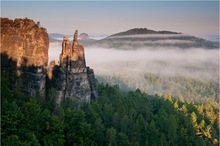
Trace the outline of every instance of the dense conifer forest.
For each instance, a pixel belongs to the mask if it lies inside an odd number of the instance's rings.
[[[67,99],[60,105],[56,105],[55,90],[51,89],[46,97],[37,96],[35,98],[27,96],[23,87],[15,75],[2,73],[1,80],[1,145],[9,146],[10,145],[16,146],[43,145],[95,145],[99,146],[104,145],[117,145],[124,146],[128,145],[137,146],[147,145],[152,146],[171,146],[175,145],[182,146],[195,146],[218,145],[219,131],[220,126],[219,119],[219,106],[217,102],[198,103],[182,101],[169,95],[159,96],[155,95],[153,96],[142,92],[138,89],[134,91],[122,91],[118,85],[111,86],[107,84],[98,83],[98,87],[99,98],[94,100],[78,109],[75,101]]]

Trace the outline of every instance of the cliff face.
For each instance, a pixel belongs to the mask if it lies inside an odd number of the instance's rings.
[[[94,99],[98,97],[96,90],[95,78],[93,70],[86,66],[84,51],[84,47],[77,41],[78,32],[76,30],[72,45],[67,37],[63,37],[62,51],[59,57],[59,66],[57,66],[53,60],[50,64],[50,70],[47,74],[49,39],[46,29],[42,28],[39,23],[40,22],[36,23],[32,20],[28,19],[19,19],[11,20],[7,18],[1,18],[1,42],[0,46],[1,50],[1,66],[2,72],[5,72],[7,74],[11,72],[11,71],[16,72],[19,77],[19,82],[22,81],[24,87],[28,94],[35,97],[38,93],[44,96],[46,95],[46,86],[48,92],[51,87],[56,87],[57,97],[57,103],[60,103],[66,98],[76,99],[80,105],[83,103],[88,102],[92,99]]]
[[[39,26],[39,22],[35,23],[33,20],[27,19],[19,19],[11,20],[7,18],[1,18],[1,42],[0,46],[1,50],[1,54],[5,54],[9,57],[5,58],[2,58],[1,69],[7,69],[9,63],[6,59],[10,59],[16,62],[16,69],[17,75],[21,77],[26,90],[31,96],[35,96],[38,92],[39,93],[44,96],[45,92],[46,76],[48,59],[49,39],[46,29]]]
[[[96,92],[96,87],[95,78],[93,70],[86,66],[84,51],[84,47],[77,41],[78,32],[76,31],[74,35],[73,43],[72,44],[72,48],[70,42],[67,37],[63,37],[62,50],[59,60],[59,66],[53,71],[53,75],[55,79],[55,84],[57,92],[57,103],[60,103],[66,98],[76,99],[78,101],[78,105],[82,105],[81,104],[86,102],[87,103],[92,99],[94,99],[98,97],[97,90]],[[51,69],[53,69],[53,63],[51,63]]]

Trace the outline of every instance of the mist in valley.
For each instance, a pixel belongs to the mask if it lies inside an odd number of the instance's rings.
[[[86,48],[86,55],[87,65],[93,67],[98,74],[106,74],[119,73],[123,74],[136,73],[138,74],[143,73],[151,73],[163,75],[182,76],[186,77],[203,79],[215,81],[217,79],[218,67],[218,50],[207,50],[200,48],[183,50],[176,48],[158,48],[153,50],[150,48],[144,48],[136,50],[119,50],[112,48],[113,49],[97,48]]]
[[[128,90],[135,90],[138,88],[150,94],[171,94],[175,96],[183,96],[186,92],[190,94],[185,96],[191,96],[191,90],[190,92],[186,84],[192,84],[197,83],[202,86],[204,85],[211,86],[211,89],[205,89],[208,87],[201,87],[210,92],[217,92],[217,88],[219,73],[219,49],[190,48],[188,49],[183,49],[176,47],[146,47],[135,49],[124,50],[115,48],[102,48],[93,46],[91,47],[85,47],[85,52],[86,64],[92,68],[93,68],[98,81],[110,84],[118,84],[121,89]],[[58,42],[50,43],[49,58],[49,62],[54,59],[58,65],[58,59],[62,48],[62,44]],[[202,97],[204,96],[199,86],[194,96]]]

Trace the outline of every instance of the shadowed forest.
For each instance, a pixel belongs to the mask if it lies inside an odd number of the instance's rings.
[[[50,88],[46,97],[38,96],[34,98],[27,95],[22,84],[11,67],[11,71],[6,71],[2,68],[1,87],[1,93],[2,97],[1,102],[1,123],[2,130],[1,137],[2,145],[92,145],[150,145],[154,146],[159,145],[183,145],[194,146],[218,145],[219,116],[218,105],[214,100],[206,103],[202,103],[184,102],[169,95],[160,96],[147,94],[142,92],[138,89],[134,91],[125,92],[121,90],[118,85],[112,86],[99,83],[97,88],[99,96],[98,100],[94,100],[78,109],[74,100],[67,99],[60,105],[56,104],[55,93],[55,89]],[[15,62],[11,61],[11,65],[16,64]]]

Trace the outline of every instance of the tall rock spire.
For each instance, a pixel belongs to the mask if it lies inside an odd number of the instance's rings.
[[[74,40],[72,41],[77,42],[78,42],[78,30],[76,30],[74,34]]]
[[[85,58],[84,53],[84,48],[78,41],[78,31],[76,30],[74,34],[72,46],[72,48],[70,47],[70,43],[68,39],[69,38],[64,37],[62,45],[62,51],[60,55],[60,58],[59,71],[57,74],[58,79],[56,87],[57,89],[57,103],[61,102],[66,98],[76,99],[78,101],[78,105],[80,106],[84,103],[90,102],[91,99],[94,99],[98,97],[98,95],[96,89],[96,83],[94,74],[93,70],[86,66]]]
[[[71,62],[71,69],[73,69],[73,72],[79,72],[81,69],[81,72],[83,72],[82,69],[86,67],[85,57],[84,52],[84,48],[78,41],[78,31],[76,30],[74,34],[74,36],[72,46]]]
[[[64,67],[68,67],[70,61],[71,55],[71,44],[69,40],[65,35],[63,38],[62,49],[62,51],[59,58],[59,62],[60,66]]]

